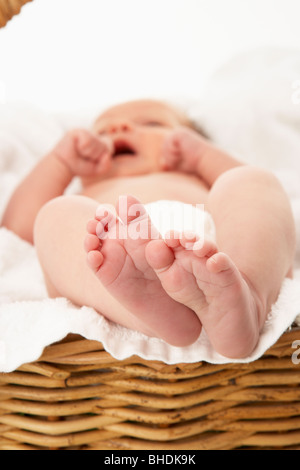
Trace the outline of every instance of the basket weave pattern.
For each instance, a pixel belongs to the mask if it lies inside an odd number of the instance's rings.
[[[260,360],[247,364],[212,365],[207,363],[168,365],[158,361],[148,361],[135,357],[122,361],[115,360],[105,351],[100,343],[72,335],[57,343],[46,348],[42,356],[37,362],[24,365],[14,372],[0,375],[0,450],[37,449],[169,450],[237,449],[241,448],[258,449],[300,449],[300,366],[292,362],[292,342],[300,338],[300,329],[291,329]]]
[[[19,13],[23,5],[33,0],[0,0],[0,28],[5,26],[7,23],[11,18]]]

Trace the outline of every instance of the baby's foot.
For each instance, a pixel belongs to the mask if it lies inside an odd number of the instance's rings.
[[[88,264],[106,289],[123,305],[142,322],[153,334],[176,346],[183,346],[193,343],[199,336],[201,329],[201,324],[197,316],[189,307],[179,303],[168,295],[157,276],[146,260],[145,249],[150,240],[159,238],[158,233],[154,227],[143,205],[132,196],[125,196],[120,198],[117,208],[118,215],[104,206],[98,208],[95,219],[90,220],[87,227],[88,233],[85,240]]]
[[[215,244],[208,241],[201,243],[194,238],[171,234],[167,240],[153,240],[148,244],[146,252],[147,260],[157,274],[166,292],[175,300],[187,306],[197,314],[215,350],[226,357],[244,357],[250,354],[256,345],[258,338],[258,309],[255,295],[231,259],[225,254],[218,251]]]

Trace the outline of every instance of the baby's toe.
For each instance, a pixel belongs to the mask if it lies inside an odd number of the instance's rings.
[[[217,246],[214,241],[207,239],[202,238],[193,232],[184,232],[180,238],[180,243],[185,249],[193,252],[193,254],[200,258],[206,257],[208,258],[218,252]]]
[[[173,230],[168,232],[167,232],[164,237],[164,240],[168,247],[175,249],[181,246],[180,241],[181,237],[181,233],[177,231]]]
[[[95,230],[96,234],[99,238],[100,239],[104,239],[113,237],[114,231],[113,233],[113,228],[115,227],[117,222],[116,215],[108,210],[105,206],[99,206],[99,207],[96,212],[96,223]]]
[[[185,248],[185,249],[192,250],[195,248],[196,244],[199,246],[202,246],[203,242],[204,241],[201,241],[198,235],[193,232],[185,231],[186,232],[182,232],[180,236],[180,242],[181,246]]]
[[[93,251],[89,251],[87,255],[87,262],[89,266],[93,271],[97,272],[102,264],[103,262],[103,256],[101,252],[97,250],[91,250]]]
[[[215,274],[223,272],[227,272],[228,274],[233,273],[235,273],[236,269],[235,265],[233,263],[229,257],[224,253],[220,252],[218,252],[209,258],[206,265],[208,270],[212,273],[216,273]]]
[[[84,247],[87,253],[91,251],[99,249],[100,245],[100,241],[96,234],[95,235],[90,233],[86,235],[84,242]]]
[[[146,257],[147,261],[152,268],[158,273],[167,270],[173,263],[175,258],[173,250],[166,244],[164,240],[152,240],[147,244],[145,252]]]
[[[96,233],[96,229],[98,222],[97,220],[93,219],[91,220],[89,220],[86,227],[88,233],[91,234],[95,235]]]
[[[193,251],[196,256],[201,257],[205,257],[209,258],[215,254],[219,252],[216,245],[213,241],[209,240],[200,240],[195,243],[195,244],[193,248]]]

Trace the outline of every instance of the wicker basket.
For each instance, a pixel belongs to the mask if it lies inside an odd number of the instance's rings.
[[[5,26],[7,23],[11,18],[19,13],[23,5],[33,0],[0,0],[0,28]]]
[[[294,328],[284,334],[280,339],[260,360],[247,364],[212,365],[207,363],[169,365],[156,361],[146,361],[136,357],[121,361],[115,360],[105,351],[100,343],[72,335],[57,343],[46,348],[42,356],[37,362],[24,365],[14,372],[0,375],[0,450],[38,449],[167,450],[224,450],[244,448],[253,449],[300,449],[300,365],[291,357],[296,350],[292,347],[293,342],[300,339],[300,328]]]

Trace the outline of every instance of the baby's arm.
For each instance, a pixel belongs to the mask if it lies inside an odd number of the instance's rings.
[[[13,194],[10,200],[3,216],[2,225],[15,233],[28,242],[33,243],[33,227],[36,216],[40,208],[48,201],[62,194],[72,179],[72,175],[66,166],[56,157],[54,153],[50,153],[40,161],[27,177],[22,181]]]
[[[162,157],[162,167],[166,170],[176,170],[198,175],[207,185],[210,188],[221,174],[231,169],[243,164],[219,148],[196,132],[188,128],[182,127],[170,133],[165,142]]]
[[[33,169],[17,187],[10,200],[4,214],[1,225],[9,229],[28,242],[33,243],[33,229],[35,220],[39,211],[44,204],[58,196],[62,195],[74,176],[88,176],[92,174],[100,174],[107,170],[110,160],[110,150],[108,144],[94,136],[87,131],[81,130],[77,130],[68,133],[56,146],[48,155],[41,159]]]

